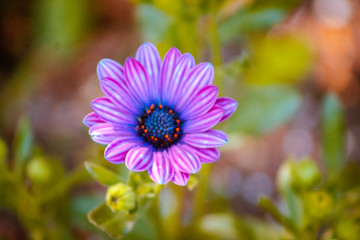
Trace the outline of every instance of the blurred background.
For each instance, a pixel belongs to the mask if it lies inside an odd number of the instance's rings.
[[[88,221],[87,213],[97,205],[104,201],[106,188],[92,180],[84,166],[85,161],[94,162],[118,173],[123,171],[122,167],[109,164],[102,157],[103,149],[91,141],[81,119],[91,111],[90,101],[102,95],[96,73],[97,63],[103,58],[111,58],[123,64],[127,56],[134,56],[138,47],[145,41],[155,43],[162,57],[174,45],[183,52],[190,52],[198,62],[209,61],[215,66],[215,84],[219,86],[221,96],[230,96],[239,102],[238,109],[232,117],[219,127],[229,134],[229,143],[221,149],[221,159],[216,163],[204,166],[195,179],[194,189],[181,188],[171,183],[162,190],[155,202],[160,208],[160,218],[155,224],[155,213],[149,210],[124,237],[128,239],[197,239],[204,236],[213,239],[359,239],[360,233],[360,18],[360,3],[355,0],[155,0],[35,0],[1,0],[0,5],[0,131],[0,239],[109,239],[104,226],[97,224],[98,228]],[[258,205],[261,195],[267,199]]]

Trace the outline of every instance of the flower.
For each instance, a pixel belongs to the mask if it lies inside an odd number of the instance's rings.
[[[199,172],[202,163],[216,162],[220,154],[216,148],[226,144],[228,140],[226,133],[211,128],[230,117],[237,107],[237,102],[232,99],[218,96],[218,87],[211,85],[214,74],[213,66],[209,63],[201,63],[196,66],[193,56],[188,53],[183,54],[175,47],[170,49],[162,61],[156,47],[150,43],[144,43],[139,47],[135,59],[130,57],[126,60],[124,67],[111,59],[104,59],[99,62],[97,69],[101,87],[106,96],[95,99],[90,103],[94,111],[86,116],[83,121],[86,126],[90,127],[89,133],[95,142],[107,145],[104,155],[107,160],[116,164],[125,163],[128,169],[136,172],[148,170],[151,179],[159,184],[167,184],[170,180],[179,185],[186,185],[190,175]]]

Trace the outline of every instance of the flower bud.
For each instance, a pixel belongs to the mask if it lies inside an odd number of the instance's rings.
[[[30,179],[34,182],[39,183],[44,183],[48,181],[51,177],[52,171],[51,166],[46,158],[40,156],[36,156],[30,160],[27,166],[27,174]]]
[[[132,188],[122,183],[118,183],[108,188],[106,195],[106,202],[109,207],[115,212],[116,211],[127,211],[133,209],[135,206],[135,194],[132,189]]]

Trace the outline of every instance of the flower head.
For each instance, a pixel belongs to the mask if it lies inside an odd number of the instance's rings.
[[[212,129],[216,124],[225,120],[234,112],[237,106],[237,102],[230,98],[218,97],[218,87],[211,85],[214,73],[213,66],[209,63],[201,63],[196,66],[193,56],[188,53],[183,54],[176,48],[169,49],[162,62],[156,47],[150,43],[144,43],[138,50],[135,58],[128,58],[123,66],[111,59],[102,59],[98,65],[97,71],[101,87],[106,96],[93,100],[91,104],[94,111],[84,118],[84,124],[90,127],[89,133],[95,142],[107,145],[105,152],[105,158],[112,163],[125,163],[128,169],[132,171],[143,171],[148,170],[150,177],[156,182],[163,185],[171,180],[177,185],[186,185],[189,175],[199,171],[202,163],[208,163],[216,161],[219,157],[219,151],[215,148],[227,144],[227,136],[224,132]]]

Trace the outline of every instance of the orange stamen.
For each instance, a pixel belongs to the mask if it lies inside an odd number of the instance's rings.
[[[181,130],[178,128],[174,129],[178,132]]]
[[[169,138],[169,137],[166,133],[165,138]]]
[[[170,109],[168,113],[171,115],[173,113],[172,109],[171,111]]]
[[[149,131],[146,129],[143,131],[146,133]]]
[[[145,126],[143,125],[140,127],[143,129],[145,129]]]
[[[161,109],[164,107],[160,104],[159,107]]]

